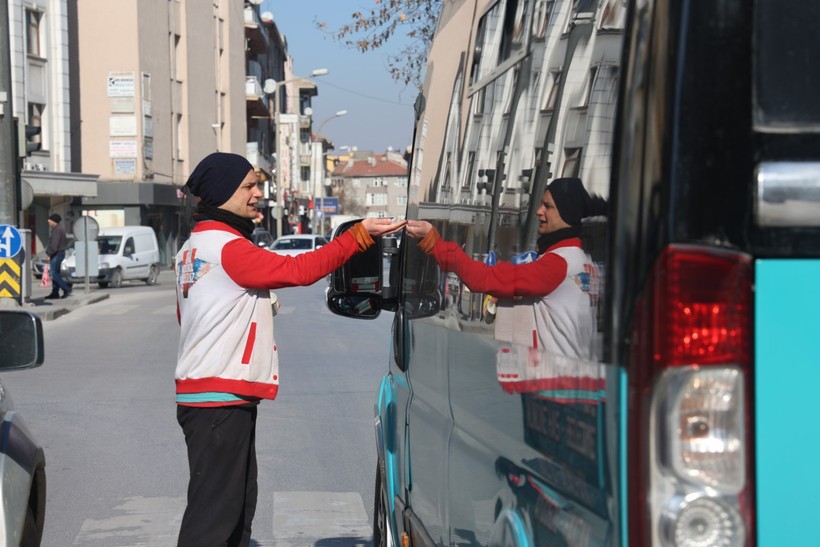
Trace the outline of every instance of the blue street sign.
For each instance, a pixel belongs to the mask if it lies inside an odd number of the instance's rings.
[[[511,262],[514,264],[525,264],[533,262],[538,259],[538,254],[534,251],[528,251],[523,253],[512,256]]]
[[[315,198],[315,202],[319,204],[318,209],[325,215],[335,215],[339,214],[339,197],[319,197]]]
[[[497,264],[497,260],[496,253],[493,251],[489,251],[489,252],[486,256],[485,260],[485,264],[488,266],[494,266]]]
[[[22,249],[22,238],[20,233],[15,226],[8,225],[0,225],[0,259],[3,259],[15,257]]]

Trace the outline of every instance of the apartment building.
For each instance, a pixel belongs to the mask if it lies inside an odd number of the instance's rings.
[[[339,197],[341,213],[369,217],[395,217],[404,218],[407,202],[407,163],[402,154],[389,150],[382,154],[365,151],[356,151],[344,161],[337,164],[332,175],[333,194]]]
[[[99,174],[98,196],[82,199],[82,208],[97,218],[101,225],[150,225],[156,230],[166,263],[174,255],[176,240],[186,230],[187,219],[181,217],[179,188],[200,159],[216,150],[246,153],[245,46],[244,4],[225,0],[118,0],[115,10],[107,0],[86,0],[77,3],[77,44],[79,70],[73,76],[79,93],[80,123],[73,142],[80,148],[82,168]]]
[[[70,62],[69,24],[71,3],[66,0],[10,0],[8,4],[11,81],[11,99],[13,114],[19,123],[40,132],[29,136],[27,144],[35,148],[23,161],[22,180],[25,212],[22,223],[24,227],[32,230],[34,250],[42,249],[49,233],[47,216],[55,211],[66,218],[75,197],[94,197],[97,192],[97,175],[80,173],[80,166],[74,163],[71,151],[71,136],[73,129],[71,114],[71,97],[69,92]]]

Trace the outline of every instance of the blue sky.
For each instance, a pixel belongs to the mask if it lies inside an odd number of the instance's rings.
[[[389,74],[386,60],[387,54],[398,51],[397,45],[389,43],[379,51],[364,53],[346,48],[316,26],[315,20],[325,21],[330,29],[334,29],[349,21],[353,12],[370,10],[375,0],[264,0],[261,11],[270,11],[280,31],[286,36],[296,75],[303,76],[318,68],[329,68],[329,74],[315,79],[319,93],[313,100],[314,128],[340,110],[348,110],[348,115],[329,120],[321,132],[332,141],[337,149],[342,146],[356,146],[360,150],[384,151],[389,147],[402,152],[411,142],[413,125],[413,104],[417,90],[394,81]]]

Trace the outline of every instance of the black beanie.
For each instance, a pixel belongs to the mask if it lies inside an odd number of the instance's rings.
[[[564,221],[571,226],[576,227],[580,226],[583,218],[593,216],[606,215],[606,201],[598,196],[590,196],[579,178],[559,178],[550,183],[546,190],[550,192],[559,214]]]
[[[253,167],[244,157],[231,153],[215,152],[201,160],[189,177],[186,185],[194,196],[200,197],[202,202],[211,206],[218,207],[229,200]]]
[[[56,213],[52,213],[48,218],[56,223],[60,223],[62,219],[60,215]]]

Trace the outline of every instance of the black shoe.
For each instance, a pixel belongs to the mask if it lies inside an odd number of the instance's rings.
[[[59,298],[65,298],[71,295],[72,293],[72,291],[70,290],[66,292]]]
[[[52,293],[46,296],[45,299],[60,299],[59,292],[56,293]]]

